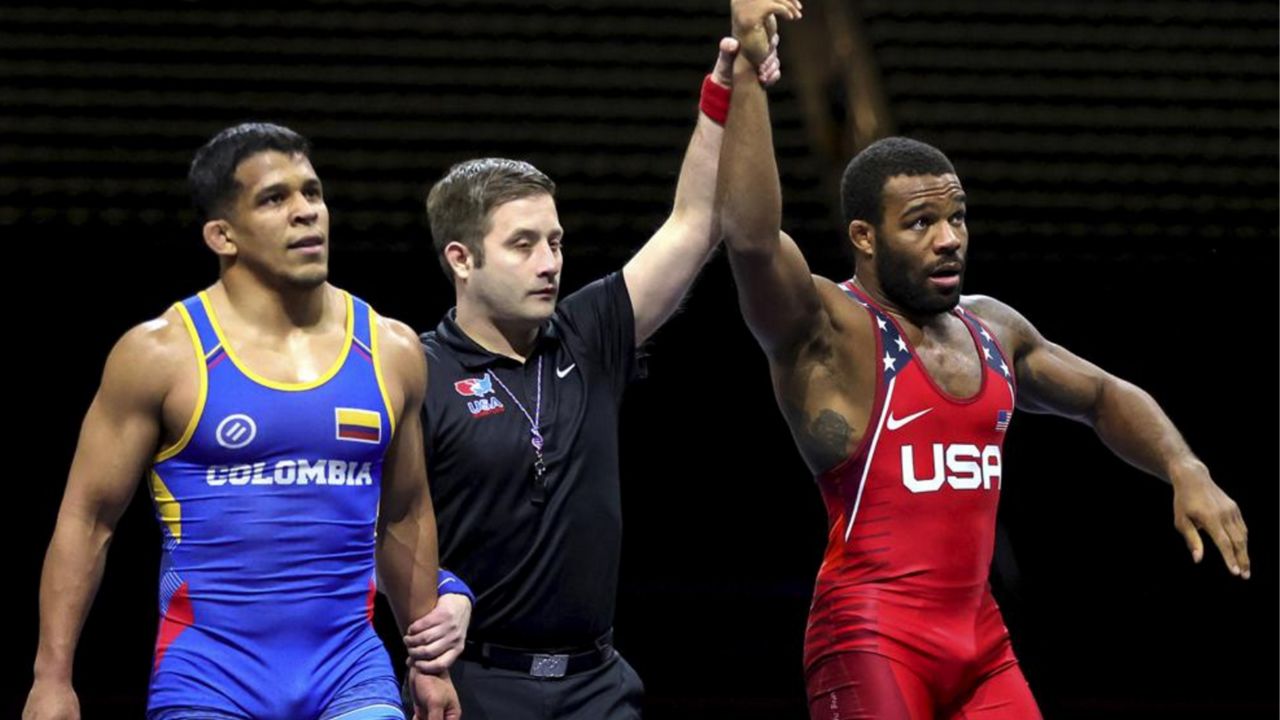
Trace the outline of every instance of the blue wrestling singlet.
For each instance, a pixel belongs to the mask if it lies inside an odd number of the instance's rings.
[[[159,598],[160,620],[148,701],[149,719],[202,718],[365,720],[403,717],[389,657],[372,626],[375,568],[375,535],[384,455],[395,424],[377,363],[376,316],[367,304],[346,294],[346,338],[336,363],[316,382],[292,384],[269,381],[246,368],[227,345],[205,292],[176,305],[201,361],[196,409],[180,440],[157,456],[148,478],[163,537]]]

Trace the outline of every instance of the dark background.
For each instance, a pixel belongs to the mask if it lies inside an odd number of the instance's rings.
[[[1026,676],[1049,718],[1275,718],[1278,664],[1277,465],[1277,6],[1272,2],[1131,1],[1109,3],[908,1],[847,3],[873,56],[894,130],[936,143],[952,157],[969,193],[971,245],[966,290],[996,296],[1020,309],[1048,337],[1153,393],[1243,512],[1250,527],[1253,580],[1230,578],[1214,549],[1195,567],[1172,525],[1169,488],[1112,458],[1085,426],[1021,413],[1010,428],[1000,517],[1017,570],[994,579]],[[558,181],[568,290],[622,265],[666,216],[699,85],[727,23],[727,2],[669,0],[381,2],[333,1],[286,5],[263,3],[7,4],[0,12],[0,221],[11,284],[11,382],[23,420],[10,431],[11,485],[20,489],[6,526],[14,561],[0,716],[16,717],[28,687],[36,642],[38,578],[80,421],[111,343],[129,327],[216,279],[216,265],[203,246],[181,182],[192,151],[221,127],[250,118],[282,122],[311,137],[333,216],[333,281],[422,330],[452,303],[421,219],[421,192],[454,161],[491,154],[528,158]],[[825,535],[822,505],[771,397],[764,358],[741,323],[725,259],[711,261],[683,310],[651,341],[650,377],[629,392],[622,421],[625,535],[616,642],[648,683],[650,718],[801,718],[804,710],[800,656],[805,614]],[[75,676],[86,719],[141,717],[155,631],[158,531],[144,490],[119,524],[103,584],[81,639]],[[851,272],[837,218],[834,181],[847,156],[821,129],[847,124],[846,82],[826,80],[818,111],[797,80],[833,72],[790,53],[825,48],[821,34],[784,35],[784,80],[772,99],[789,231],[799,239],[816,272],[841,280]]]

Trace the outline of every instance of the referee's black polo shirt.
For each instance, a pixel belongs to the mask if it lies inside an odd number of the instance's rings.
[[[618,444],[618,411],[623,390],[635,373],[635,329],[630,299],[621,272],[609,275],[564,298],[542,328],[532,354],[524,364],[483,350],[459,329],[450,310],[434,331],[421,335],[429,366],[424,428],[429,477],[437,520],[441,564],[458,574],[478,594],[467,639],[529,649],[551,650],[588,644],[611,627],[615,610],[621,531]],[[495,374],[531,415],[535,415],[538,359],[542,359],[541,429],[547,470],[545,502],[535,505],[534,460],[529,421],[503,386],[486,374]]]

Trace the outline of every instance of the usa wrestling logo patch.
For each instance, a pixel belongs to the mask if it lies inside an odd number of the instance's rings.
[[[492,382],[491,378],[487,374],[483,377],[477,378],[468,378],[460,380],[454,383],[455,390],[461,395],[465,397],[476,397],[481,398],[493,393]]]
[[[493,394],[493,382],[491,377],[487,374],[479,378],[467,378],[454,383],[455,390],[463,397],[476,398],[467,403],[468,410],[475,417],[482,417],[503,412],[505,408],[502,402],[496,397],[485,397]]]

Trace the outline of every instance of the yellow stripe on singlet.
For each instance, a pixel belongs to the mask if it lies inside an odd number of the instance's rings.
[[[341,351],[337,359],[323,375],[313,381],[298,383],[288,383],[271,380],[254,372],[243,363],[227,340],[213,309],[207,293],[203,291],[198,293],[211,325],[228,357],[231,361],[247,378],[260,385],[277,390],[298,392],[313,389],[324,384],[335,376],[345,364],[353,341],[354,317],[353,301],[351,295],[345,291],[340,291],[345,301],[345,337]]]
[[[396,425],[395,413],[390,401],[380,363],[378,324],[378,316],[370,306],[368,314],[370,325],[371,352],[372,362],[378,387],[387,410],[389,423],[392,434],[394,436]]]
[[[174,307],[178,311],[187,330],[194,349],[197,362],[198,374],[198,389],[194,411],[181,437],[172,445],[161,450],[152,461],[157,464],[175,456],[184,449],[192,438],[202,416],[206,402],[208,385],[207,368],[205,361],[205,356],[198,332],[183,303],[175,303]]]
[[[166,525],[175,541],[181,541],[181,506],[172,493],[157,473],[153,469],[150,474],[150,485],[151,493],[160,521]]]

